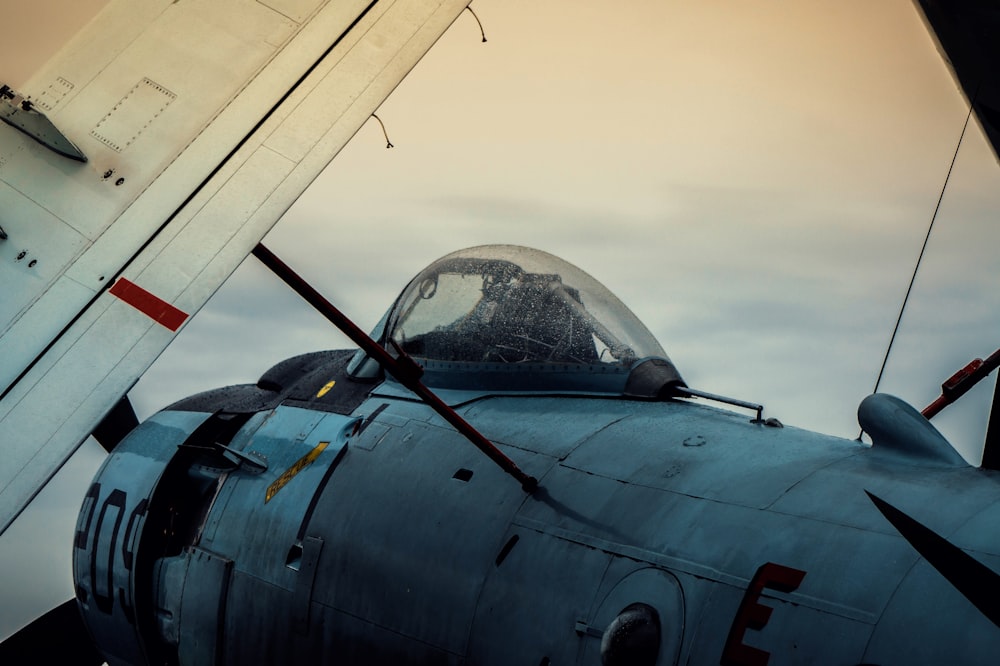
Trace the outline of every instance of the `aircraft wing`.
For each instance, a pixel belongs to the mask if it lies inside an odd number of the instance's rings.
[[[114,0],[21,90],[0,90],[0,95],[0,185],[0,439],[0,534],[13,520],[222,283],[461,12],[470,0],[144,0]]]
[[[996,39],[1000,31],[1000,6],[987,0],[915,0],[938,44],[939,49],[951,68],[956,79],[973,108],[996,155],[1000,157],[1000,76],[996,65],[1000,62],[1000,42]]]

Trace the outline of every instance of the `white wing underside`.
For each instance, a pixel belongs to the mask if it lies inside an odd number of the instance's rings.
[[[0,242],[0,393],[0,530],[1,534],[176,335],[176,328],[209,298],[468,4],[469,0],[186,0],[114,0],[20,92],[89,158],[86,164],[70,160],[13,128],[0,123],[0,225],[8,237]]]

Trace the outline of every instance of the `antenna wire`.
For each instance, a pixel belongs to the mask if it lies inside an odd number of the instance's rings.
[[[882,363],[874,388],[873,393],[877,392],[886,367],[891,350],[895,339],[923,257],[948,184],[973,113],[973,106],[971,105],[943,185],[940,193],[908,286],[896,321]]]

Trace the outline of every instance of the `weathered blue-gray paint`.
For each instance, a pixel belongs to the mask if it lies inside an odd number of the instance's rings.
[[[178,640],[177,656],[212,654],[217,635],[219,663],[279,662],[295,655],[370,662],[373,656],[422,663],[591,663],[600,641],[580,627],[604,628],[610,620],[602,600],[634,570],[666,584],[649,598],[663,607],[666,662],[717,663],[745,590],[758,567],[769,561],[807,572],[799,590],[764,593],[773,618],[751,642],[776,655],[795,654],[797,661],[908,662],[979,659],[1000,647],[1000,632],[924,561],[878,512],[863,492],[870,489],[989,564],[1000,564],[996,535],[998,486],[995,474],[966,467],[910,465],[895,452],[797,430],[749,423],[748,417],[684,401],[642,402],[590,397],[480,397],[460,409],[527,472],[540,478],[542,490],[531,497],[422,405],[380,394],[363,403],[351,417],[283,406],[246,424],[229,445],[267,458],[264,474],[231,468],[208,505],[200,540],[176,556],[187,560],[185,578],[161,580],[161,604],[169,606],[170,585],[184,585],[177,628],[160,630],[142,642]],[[165,463],[205,414],[165,413],[138,429],[108,461],[97,483],[133,492],[126,479],[155,483],[155,474],[134,476],[134,470]],[[264,504],[266,488],[323,440],[332,444]],[[98,611],[81,599],[96,638],[114,645]],[[149,581],[119,578],[114,583],[129,594]],[[354,438],[353,428],[382,405],[388,405]],[[498,565],[498,555],[514,535],[518,538]],[[214,563],[201,574],[191,567],[200,561]],[[137,563],[156,554],[137,551]],[[122,622],[116,610],[106,622]]]
[[[529,392],[450,381],[441,396],[541,486],[530,494],[411,393],[392,381],[367,384],[351,378],[350,352],[308,355],[282,364],[259,386],[232,387],[179,402],[133,431],[108,458],[82,507],[74,560],[79,602],[92,633],[110,663],[219,663],[598,664],[603,644],[629,642],[625,608],[642,603],[658,617],[658,664],[748,664],[770,654],[774,663],[968,663],[989,660],[1000,651],[999,615],[968,591],[997,581],[989,569],[960,572],[968,554],[993,569],[1000,566],[998,474],[964,464],[919,413],[890,396],[869,398],[860,411],[876,445],[819,435],[678,396],[679,376],[668,361],[651,367],[604,328],[602,343],[620,355],[610,362],[586,351],[574,295],[554,271],[541,271],[509,286],[545,299],[557,293],[547,331],[523,335],[537,322],[503,321],[512,334],[477,328],[483,339],[464,344],[471,313],[446,326],[420,320],[425,337],[398,334],[401,345],[459,354],[542,356],[566,349],[555,324],[572,329],[573,351]],[[598,371],[603,363],[644,373],[628,392],[596,394],[588,381],[570,393],[551,374]],[[485,297],[496,298],[499,279],[474,272]],[[886,518],[905,514],[927,528],[900,530]],[[420,299],[437,289],[431,272]],[[475,271],[493,265],[476,256]]]

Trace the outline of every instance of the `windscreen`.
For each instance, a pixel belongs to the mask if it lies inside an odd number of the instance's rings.
[[[512,364],[609,365],[628,368],[636,359],[651,356],[665,357],[665,353],[643,324],[606,288],[583,271],[554,256],[537,250],[514,246],[482,246],[455,252],[433,263],[411,282],[398,300],[389,322],[389,336],[402,350],[419,359],[473,363]]]

